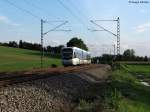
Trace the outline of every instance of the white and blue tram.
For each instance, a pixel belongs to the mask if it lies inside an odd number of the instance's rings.
[[[86,51],[76,47],[65,47],[63,48],[62,48],[61,52],[62,58],[62,62],[64,66],[74,65],[89,64],[91,63],[91,56],[90,52]]]

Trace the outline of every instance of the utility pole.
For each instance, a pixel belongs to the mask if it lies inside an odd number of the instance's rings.
[[[60,20],[56,21],[48,21],[41,19],[41,68],[43,68],[43,64],[44,52],[44,45],[43,47],[44,41],[43,42],[44,38],[44,34],[45,35],[52,31],[63,31],[68,32],[66,31],[71,31],[71,30],[57,29],[59,28],[69,22],[67,21],[58,21]],[[51,29],[46,32],[43,31],[43,27],[44,23],[53,23],[51,22],[55,23],[53,22],[57,23],[55,22],[59,23],[59,24],[55,26],[55,27]]]
[[[118,16],[117,21],[117,59],[119,66],[118,66],[120,70],[120,18]],[[115,59],[116,61],[116,58]]]
[[[90,22],[95,25],[99,28],[101,29],[96,30],[98,29],[88,29],[91,31],[105,31],[115,36],[116,38],[117,36],[117,56],[121,55],[120,54],[120,18],[118,17],[117,19],[113,20],[91,20]],[[116,20],[117,24],[117,33],[114,33],[110,31],[102,26],[96,23],[100,21],[102,22],[106,21],[110,21],[115,22]]]
[[[115,44],[113,45],[114,49],[114,53],[113,60],[113,65],[116,59],[116,48]]]
[[[43,22],[44,22],[42,18],[41,21],[41,68],[43,68],[43,61],[44,53],[43,50],[44,52],[43,43]]]
[[[115,44],[113,45],[114,49],[114,57],[116,54],[116,48]]]
[[[117,46],[117,48],[116,50],[115,45],[114,46],[114,56],[112,60],[112,64],[113,68],[116,60],[116,55],[117,57],[118,62],[120,59],[119,60],[120,56],[120,18],[118,17],[117,19],[113,20],[91,20],[90,22],[98,27],[100,29],[93,29],[95,30],[91,29],[93,30],[89,29],[89,30],[94,31],[103,31],[107,32],[112,35],[114,35],[117,39],[116,38],[117,42],[117,44],[116,42]],[[106,21],[107,22],[108,21],[117,22],[117,32],[115,33],[105,28],[97,23],[98,22],[100,21],[102,22]],[[119,66],[120,68],[120,64],[119,62]],[[116,51],[117,50],[117,54],[116,52],[115,54]]]
[[[118,16],[117,21],[117,54],[119,57],[120,53],[120,20]]]

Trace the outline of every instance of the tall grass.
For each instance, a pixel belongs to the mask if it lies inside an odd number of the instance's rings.
[[[112,88],[116,88],[116,90],[122,95],[121,100],[114,100],[119,103],[116,103],[118,108],[116,108],[116,112],[149,112],[150,108],[150,87],[147,87],[139,83],[139,80],[130,72],[128,72],[132,69],[122,69],[126,67],[127,66],[124,66],[120,69],[122,70],[117,70],[113,72],[111,85]],[[140,69],[142,69],[141,67]]]

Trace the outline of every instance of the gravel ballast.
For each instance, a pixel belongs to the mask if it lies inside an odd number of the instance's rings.
[[[89,78],[85,81],[86,77],[85,75],[84,78],[79,77],[80,73],[68,73],[70,74],[65,74],[59,75],[44,79],[40,79],[28,82],[20,83],[16,84],[6,87],[0,88],[0,112],[58,112],[62,111],[69,112],[74,106],[73,102],[77,102],[78,100],[79,99],[85,97],[88,90],[93,84],[89,81],[88,82]],[[102,69],[106,72],[99,72],[100,73],[99,75],[103,75],[108,73],[109,67],[108,69],[107,67]],[[96,67],[96,75],[97,77],[98,73],[99,70]],[[93,71],[95,69],[92,69],[92,78],[94,74]],[[88,78],[90,73],[91,72],[88,72]],[[84,73],[82,72],[81,76]]]

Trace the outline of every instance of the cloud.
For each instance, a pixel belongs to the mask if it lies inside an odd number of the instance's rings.
[[[0,22],[1,22],[14,26],[20,26],[20,24],[15,23],[11,21],[8,17],[4,16],[0,16]]]
[[[146,31],[150,29],[150,22],[148,22],[137,26],[133,28],[136,32],[141,33]]]

